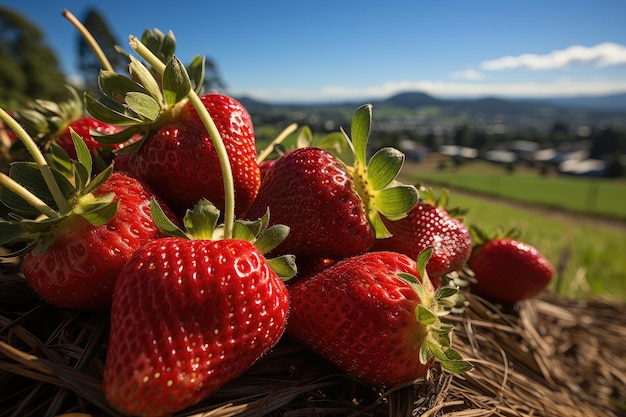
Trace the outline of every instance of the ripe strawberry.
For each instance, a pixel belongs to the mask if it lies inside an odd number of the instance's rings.
[[[48,166],[51,177],[44,177],[38,166],[44,159],[33,140],[23,131],[22,139],[38,163],[16,162],[11,165],[9,176],[0,176],[0,199],[16,220],[0,222],[3,233],[0,244],[15,245],[18,254],[23,254],[22,267],[26,281],[41,298],[60,307],[71,308],[104,308],[110,305],[115,281],[122,267],[135,250],[161,234],[149,214],[149,203],[154,194],[142,183],[121,173],[112,173],[110,168],[91,179],[92,161],[87,147],[78,135],[73,134],[79,161],[64,160],[60,165],[71,166],[70,181],[60,171]],[[19,128],[14,119],[6,118],[7,122]],[[7,113],[0,112],[4,119]]]
[[[462,360],[458,354],[449,348],[451,326],[443,325],[438,317],[446,304],[444,298],[456,290],[447,287],[433,294],[433,288],[423,269],[424,262],[420,260],[424,280],[419,278],[416,262],[404,255],[392,252],[370,252],[365,254],[342,260],[312,276],[298,281],[289,287],[292,305],[287,331],[290,336],[344,371],[363,380],[380,385],[391,385],[411,381],[424,375],[435,357],[447,370],[458,372],[468,370],[468,364]]]
[[[555,273],[554,267],[536,248],[528,244],[509,237],[493,237],[477,243],[467,264],[475,275],[475,282],[471,287],[471,291],[488,299],[496,302],[513,303],[534,297],[547,287]]]
[[[122,128],[95,119],[84,114],[82,101],[74,89],[70,89],[72,97],[65,102],[59,103],[42,100],[36,100],[16,112],[15,119],[22,124],[25,129],[38,143],[44,151],[48,151],[53,144],[60,146],[73,160],[77,157],[72,137],[71,130],[78,134],[86,145],[94,162],[96,171],[100,171],[108,166],[112,159],[112,151],[122,146],[118,144],[103,144],[94,139],[93,134],[97,132],[106,135],[110,135],[120,132]]]
[[[260,173],[256,158],[257,154],[253,127],[249,112],[236,100],[223,94],[205,94],[200,97],[201,104],[210,114],[215,131],[208,130],[199,115],[195,103],[188,99],[191,83],[187,71],[177,59],[170,54],[163,57],[164,76],[155,75],[159,71],[151,71],[135,59],[131,57],[130,77],[108,71],[102,71],[99,80],[104,98],[100,102],[87,95],[86,104],[88,111],[100,120],[117,125],[128,126],[123,133],[106,137],[102,136],[97,139],[106,143],[122,143],[139,133],[142,138],[128,148],[135,151],[128,162],[130,171],[150,185],[154,190],[180,217],[204,197],[221,209],[225,209],[224,175],[213,140],[219,136],[228,156],[234,190],[236,215],[243,215],[249,207],[257,194],[260,183]],[[195,91],[201,91],[202,80],[197,81]],[[173,45],[167,44],[168,49],[173,53]]]
[[[124,414],[146,416],[167,416],[196,403],[245,371],[278,342],[285,329],[289,307],[289,296],[286,286],[264,257],[263,252],[250,242],[237,239],[213,239],[219,212],[205,200],[186,216],[184,224],[203,237],[196,240],[180,231],[176,236],[153,241],[136,251],[123,269],[116,286],[111,315],[111,328],[103,382],[105,395],[110,404]],[[203,212],[212,215],[209,221],[204,222]],[[258,237],[255,245],[264,239]]]
[[[445,189],[440,198],[436,198],[432,190],[420,189],[420,200],[404,219],[393,221],[383,218],[383,221],[393,236],[389,238],[377,240],[371,250],[392,251],[402,253],[414,259],[424,250],[429,247],[433,247],[432,255],[426,268],[429,276],[433,279],[461,269],[469,258],[472,250],[472,240],[470,231],[460,220],[452,215],[446,210],[447,194]]]
[[[116,215],[105,224],[93,225],[83,217],[74,215],[42,232],[54,241],[44,253],[30,252],[23,257],[22,268],[27,283],[40,297],[52,304],[66,308],[106,308],[110,306],[115,282],[122,268],[133,252],[151,240],[161,236],[151,217],[149,207],[150,199],[155,195],[147,186],[138,180],[121,173],[112,173],[110,177],[94,190],[92,194],[95,198],[113,195],[113,200],[118,206]],[[171,211],[169,217],[175,218]]]
[[[384,148],[375,154],[367,164],[365,156],[371,118],[371,106],[362,106],[355,114],[353,121],[353,143],[346,137],[352,148],[353,165],[349,166],[328,151],[315,147],[307,146],[288,152],[275,160],[266,170],[259,193],[246,215],[250,218],[258,218],[269,208],[271,221],[289,226],[291,230],[286,240],[276,249],[277,253],[290,253],[300,256],[340,259],[365,252],[371,247],[376,237],[388,236],[388,232],[381,220],[379,212],[390,216],[402,216],[417,201],[417,190],[412,186],[399,185],[394,180],[404,160],[404,155],[390,148]]]

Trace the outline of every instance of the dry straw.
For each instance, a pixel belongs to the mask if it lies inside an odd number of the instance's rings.
[[[366,384],[340,372],[321,359],[285,338],[265,357],[246,373],[191,409],[179,413],[178,417],[255,416],[381,416],[463,417],[496,416],[527,417],[626,416],[626,328],[623,316],[625,305],[606,301],[571,301],[546,294],[539,298],[522,303],[507,311],[468,295],[465,310],[446,318],[456,327],[453,342],[454,347],[476,366],[467,374],[452,377],[435,366],[426,379],[387,389]],[[21,277],[5,268],[0,277],[0,416],[116,416],[104,399],[100,383],[106,349],[108,318],[106,313],[60,310],[41,302],[29,291]]]

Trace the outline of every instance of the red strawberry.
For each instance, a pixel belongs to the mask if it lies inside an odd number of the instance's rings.
[[[163,48],[158,48],[160,57],[153,56],[152,62],[162,60],[162,67],[149,69],[132,56],[128,76],[107,71],[101,71],[99,82],[104,97],[100,102],[88,95],[85,101],[87,110],[101,121],[126,127],[123,133],[98,138],[103,143],[124,143],[139,133],[142,138],[128,147],[127,151],[135,151],[128,162],[131,172],[148,183],[180,217],[204,197],[221,209],[225,209],[224,177],[232,180],[235,198],[235,214],[239,216],[246,212],[257,194],[260,183],[260,175],[253,127],[249,112],[236,100],[223,94],[204,94],[197,101],[188,99],[192,90],[195,98],[202,88],[203,79],[190,80],[188,71],[173,54],[174,49],[173,38],[157,37],[152,33],[146,33],[141,39],[151,47],[167,41]],[[219,140],[220,148],[224,147],[229,159],[230,174],[224,175],[214,142]],[[200,119],[199,111],[204,113],[206,108],[212,121]],[[202,76],[202,71],[191,71],[195,75]]]
[[[443,192],[442,199],[435,198],[432,190],[420,189],[420,200],[414,208],[409,211],[407,217],[394,221],[382,218],[393,237],[377,240],[371,250],[400,252],[415,259],[419,253],[429,247],[433,247],[433,251],[427,267],[427,271],[432,280],[454,271],[460,270],[469,259],[472,249],[472,240],[470,231],[459,219],[454,217],[446,210],[447,192]]]
[[[269,208],[271,222],[288,225],[291,230],[286,240],[276,249],[278,253],[290,253],[300,256],[339,259],[363,253],[371,247],[376,237],[388,236],[388,232],[380,218],[379,212],[392,216],[403,215],[417,201],[417,190],[412,186],[398,185],[394,180],[402,165],[404,156],[398,151],[386,147],[375,154],[368,163],[365,159],[365,153],[371,119],[371,106],[362,106],[355,114],[353,125],[352,156],[355,162],[350,167],[328,151],[315,147],[307,146],[288,152],[277,159],[267,168],[258,195],[247,214],[251,218],[258,218]]]
[[[492,301],[508,303],[513,303],[534,297],[547,287],[555,273],[554,267],[536,248],[526,243],[507,237],[494,237],[478,243],[473,251],[468,263],[475,276],[475,283],[471,286],[471,291]]]
[[[105,224],[93,225],[83,217],[74,215],[44,231],[53,241],[52,245],[43,253],[30,252],[23,258],[22,267],[25,278],[31,288],[43,299],[58,306],[68,308],[104,308],[110,305],[115,282],[122,268],[133,252],[149,241],[162,236],[151,218],[149,207],[150,199],[155,195],[146,185],[135,179],[121,173],[112,173],[110,177],[91,193],[97,198],[111,193],[118,206],[117,212],[113,218]],[[170,218],[176,218],[170,213]]]
[[[48,151],[52,143],[61,147],[73,159],[77,158],[71,133],[72,129],[80,136],[90,152],[94,162],[96,170],[100,171],[108,166],[112,159],[112,151],[122,145],[118,144],[103,144],[94,139],[93,132],[98,132],[104,135],[110,135],[120,132],[122,128],[98,120],[92,117],[84,115],[83,102],[74,89],[70,89],[72,97],[65,102],[59,103],[42,100],[36,100],[16,112],[15,117],[23,126],[28,133],[35,139],[44,151]]]
[[[421,283],[415,261],[402,254],[390,252],[371,252],[337,262],[311,277],[298,281],[289,287],[292,303],[292,308],[288,325],[288,334],[295,339],[349,374],[378,385],[391,385],[411,381],[424,375],[433,361],[433,355],[449,370],[459,371],[467,370],[468,364],[462,360],[457,353],[449,349],[448,334],[452,327],[443,325],[437,317],[444,303],[441,297],[455,291],[451,287],[434,294],[432,285],[428,279]]]
[[[10,217],[17,220],[0,222],[3,232],[0,244],[15,245],[16,253],[23,255],[22,267],[27,283],[45,300],[63,308],[102,308],[110,305],[115,281],[122,267],[135,250],[161,234],[149,214],[149,204],[154,195],[144,184],[121,173],[112,173],[111,167],[92,179],[92,162],[88,148],[77,134],[73,135],[79,160],[69,161],[58,155],[57,162],[72,170],[67,173],[72,182],[62,172],[47,164],[43,170],[44,157],[30,136],[20,128],[16,121],[0,110],[0,117],[18,134],[36,163],[16,162],[12,164],[8,176],[0,176],[0,199],[10,212]],[[45,177],[41,171],[52,174]]]
[[[178,117],[151,134],[129,161],[131,172],[145,180],[174,209],[180,213],[191,207],[202,198],[207,198],[223,210],[224,192],[223,179],[217,155],[211,139],[190,102],[186,102],[179,110]],[[202,102],[211,115],[219,131],[230,160],[233,173],[236,201],[235,206],[238,214],[243,214],[249,208],[257,193],[260,183],[260,173],[256,158],[255,139],[251,119],[245,108],[236,100],[227,96],[218,94],[208,94],[201,97]]]
[[[209,221],[203,224],[200,215],[211,211],[212,205],[204,200],[186,218],[184,224],[193,226],[194,233],[199,233],[205,238],[196,240],[179,237],[168,237],[151,242],[135,252],[122,271],[116,286],[111,316],[111,328],[104,377],[104,389],[107,400],[123,414],[146,416],[168,416],[202,400],[223,384],[233,379],[245,371],[278,342],[285,329],[289,307],[288,291],[282,280],[270,267],[262,252],[249,242],[235,239],[211,240],[215,229],[201,231],[202,225],[215,225],[219,212]]]

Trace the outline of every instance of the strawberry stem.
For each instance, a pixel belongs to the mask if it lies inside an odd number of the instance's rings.
[[[111,71],[115,71],[114,70],[108,59],[99,45],[95,39],[91,34],[77,18],[68,10],[66,9],[61,13],[66,19],[70,21],[89,45],[98,58],[102,65],[104,69]]]
[[[0,173],[0,185],[7,188],[30,204],[40,212],[50,218],[58,218],[59,214],[40,199],[33,194],[27,189],[4,173]]]
[[[257,156],[257,164],[263,161],[273,152],[275,145],[282,143],[288,136],[296,130],[298,126],[296,123],[293,123],[288,126]]]
[[[62,193],[58,184],[54,178],[51,169],[37,145],[20,124],[15,121],[7,112],[0,108],[0,117],[8,127],[15,133],[25,146],[38,166],[44,180],[51,194],[61,213],[64,214],[71,212],[71,208]],[[57,215],[53,217],[59,217]]]
[[[207,109],[202,103],[200,98],[194,90],[190,89],[187,94],[187,97],[197,112],[207,131],[212,141],[217,154],[221,169],[223,178],[225,197],[224,220],[224,238],[228,239],[232,238],[235,216],[235,208],[234,183],[232,171],[228,155],[219,131]],[[155,70],[161,75],[164,73],[166,65],[138,40],[136,36],[130,35],[130,46],[136,52]]]

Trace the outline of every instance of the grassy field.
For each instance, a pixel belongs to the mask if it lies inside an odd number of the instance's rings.
[[[497,194],[502,197],[514,196],[524,202],[533,203],[535,207],[512,204],[505,199],[497,199],[482,195],[464,193],[459,190],[451,192],[450,206],[462,206],[470,211],[465,218],[466,224],[475,224],[489,231],[501,226],[505,228],[517,227],[522,230],[521,239],[538,248],[554,265],[558,272],[552,288],[564,296],[572,298],[584,298],[593,295],[626,300],[626,222],[615,221],[607,222],[558,210],[541,210],[542,204],[553,206],[550,193],[558,194],[561,204],[571,210],[590,211],[576,202],[589,186],[588,182],[574,182],[554,177],[540,177],[527,173],[517,173],[496,179],[493,170],[482,166],[483,172],[456,174],[425,172],[416,164],[401,178],[407,182],[414,182],[418,179],[435,188],[441,188],[428,180],[435,179],[439,184],[444,177],[455,185],[481,184],[481,189],[476,185],[466,188]],[[607,216],[626,218],[626,182],[609,182],[596,185],[600,190],[596,207],[606,207],[616,203],[620,207],[602,213]],[[504,192],[509,187],[516,192]],[[491,177],[491,188],[487,187]]]
[[[443,170],[422,170],[418,164],[414,165],[412,179],[424,181],[476,191],[510,199],[591,214],[626,220],[626,179],[611,179],[540,175],[537,170],[519,169],[512,173],[507,173],[502,166],[495,165],[479,161],[465,163],[459,167]]]

